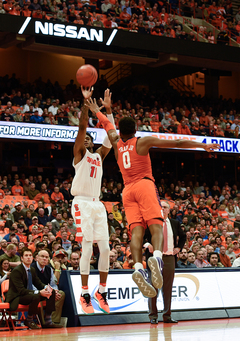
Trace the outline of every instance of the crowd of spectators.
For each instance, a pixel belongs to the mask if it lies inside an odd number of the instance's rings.
[[[25,246],[32,250],[35,258],[40,250],[45,249],[49,252],[51,268],[57,269],[57,280],[59,280],[62,271],[69,269],[79,270],[79,260],[81,256],[81,244],[75,240],[76,228],[74,221],[71,215],[71,205],[72,197],[70,193],[72,178],[70,174],[63,182],[56,177],[52,180],[46,178],[44,182],[41,175],[26,178],[25,174],[1,176],[0,191],[3,201],[5,196],[11,194],[21,196],[25,195],[27,199],[15,203],[14,208],[6,204],[1,208],[0,223],[0,273],[3,281],[9,276],[9,271],[19,264],[21,251]],[[158,189],[161,200],[168,200],[171,206],[170,217],[179,220],[181,227],[186,233],[186,242],[184,248],[179,254],[178,267],[194,267],[201,268],[207,266],[236,267],[240,266],[240,233],[240,191],[235,183],[230,187],[228,181],[220,188],[217,181],[210,186],[206,183],[201,184],[181,181],[170,183],[162,179],[158,185]],[[105,203],[109,229],[110,261],[110,269],[132,269],[134,265],[130,249],[131,234],[122,202],[122,184],[103,178],[100,198]],[[97,244],[93,244],[93,252],[91,260],[91,269],[97,269],[99,253]],[[144,243],[143,248],[143,264],[146,265]],[[31,199],[35,200],[37,204],[29,203]]]
[[[133,33],[150,34],[158,36],[162,36],[194,41],[199,39],[193,32],[187,33],[183,28],[182,24],[175,18],[174,14],[208,20],[214,26],[226,33],[226,37],[219,35],[217,42],[227,44],[229,43],[228,35],[233,35],[235,40],[239,41],[239,35],[238,24],[240,11],[234,18],[230,0],[215,2],[198,2],[181,0],[181,2],[174,0],[169,2],[163,1],[129,0],[83,0],[79,1],[69,0],[70,1],[51,0],[21,0],[17,1],[11,0],[0,0],[0,13],[43,19],[58,23],[71,23],[96,27],[115,28],[123,29]],[[212,30],[200,32],[210,43],[215,43]]]
[[[125,116],[132,116],[136,121],[137,130],[141,131],[206,136],[239,138],[239,131],[240,125],[239,116],[240,110],[239,101],[224,100],[220,97],[217,101],[207,100],[204,98],[193,96],[185,97],[180,95],[175,91],[170,91],[166,94],[158,93],[151,93],[144,90],[136,91],[127,89],[126,91],[119,94],[115,94],[112,106],[116,126],[118,129],[118,123],[121,118]],[[81,96],[79,88],[71,81],[63,90],[57,82],[53,85],[49,80],[45,84],[40,78],[35,81],[33,85],[21,85],[14,75],[9,79],[8,75],[0,79],[0,91],[2,86],[1,104],[0,115],[0,120],[12,122],[39,123],[55,125],[78,126],[81,109]],[[96,116],[90,113],[89,122],[89,127],[96,128],[101,128]],[[103,77],[99,82],[98,88],[101,94],[106,89],[107,83]],[[64,100],[65,96],[73,98],[79,98],[79,100]],[[9,91],[5,92],[8,86],[9,84]],[[43,94],[39,92],[43,89]],[[27,90],[31,92],[24,92]]]
[[[232,4],[230,0],[224,1],[219,1],[213,1],[208,4],[204,2],[199,3],[197,2],[182,2],[180,9],[181,15],[189,17],[193,16],[194,18],[203,19],[207,21],[219,30],[221,30],[217,37],[217,43],[225,45],[229,45],[229,36],[233,39],[238,43],[240,43],[240,38],[239,34],[240,30],[240,7],[237,13],[233,16],[233,11]],[[211,43],[215,43],[215,39],[212,31],[203,26],[200,26],[195,28],[202,37],[206,39]]]

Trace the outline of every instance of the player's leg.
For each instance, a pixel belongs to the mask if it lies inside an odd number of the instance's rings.
[[[79,302],[81,306],[82,310],[85,314],[94,314],[94,310],[91,303],[91,297],[89,293],[88,284],[88,279],[90,271],[90,261],[92,253],[93,233],[93,222],[92,218],[93,214],[92,211],[93,209],[90,201],[80,200],[75,197],[72,204],[72,215],[74,219],[77,229],[76,240],[81,242],[82,248],[82,255],[80,259],[80,270],[82,286],[81,294]]]
[[[159,220],[159,224],[154,223],[150,224],[155,220],[150,220],[149,223],[150,223],[149,228],[152,238],[151,237],[151,242],[153,246],[153,256],[148,259],[148,265],[151,271],[151,280],[154,287],[158,289],[161,289],[163,284],[163,277],[162,273],[163,269],[162,252],[163,242],[163,238],[162,227]]]
[[[94,310],[91,301],[91,297],[89,293],[88,286],[88,278],[90,270],[90,261],[92,254],[93,230],[92,207],[89,201],[82,200],[78,200],[74,197],[72,205],[72,215],[74,219],[77,229],[76,240],[82,243],[82,256],[80,260],[80,270],[82,285],[82,290],[79,302],[84,313],[89,315],[94,314]]]
[[[107,289],[106,285],[109,268],[109,254],[110,250],[109,245],[109,240],[108,225],[106,211],[105,207],[102,202],[95,202],[95,213],[94,218],[95,216],[93,227],[93,240],[97,241],[100,256],[99,257],[98,268],[100,276],[100,282],[98,290],[94,293],[94,298],[98,303],[100,309],[105,313],[109,313],[110,311],[107,301]]]
[[[86,241],[85,237],[83,237],[82,244],[82,255],[80,261],[80,270],[82,285],[81,295],[79,303],[81,304],[82,311],[86,314],[90,315],[95,313],[92,305],[91,302],[91,297],[89,293],[88,284],[88,279],[90,271],[90,261],[92,253],[92,242],[90,241]]]
[[[145,233],[145,231],[144,227],[139,224],[141,223],[133,223],[132,225],[131,223],[132,236],[130,246],[131,251],[134,263],[136,268],[136,264],[139,263],[142,265],[142,249],[143,237]]]
[[[96,291],[94,295],[94,299],[98,302],[99,308],[105,313],[110,313],[110,309],[108,304],[107,301],[107,288],[106,284],[108,275],[109,267],[109,251],[110,253],[109,245],[109,241],[107,240],[99,240],[101,241],[97,241],[98,246],[100,255],[98,264],[98,268],[100,276],[100,282],[98,290]]]
[[[135,264],[134,266],[135,270],[132,276],[133,281],[136,283],[139,289],[145,297],[149,297],[150,298],[156,296],[156,291],[153,287],[148,281],[148,276],[143,267],[142,260],[142,249],[143,237],[145,233],[145,230],[143,226],[139,225],[139,223],[131,224],[132,232],[131,244],[130,245],[132,256]]]
[[[142,294],[147,297],[152,297],[156,296],[156,291],[151,284],[148,283],[148,276],[143,267],[142,260],[142,250],[143,238],[145,231],[145,224],[142,217],[138,204],[135,199],[135,188],[137,184],[133,184],[135,185],[130,188],[125,188],[123,192],[123,203],[125,210],[126,216],[131,229],[132,235],[130,247],[134,262],[134,266],[135,270],[132,276],[133,280],[137,285]]]
[[[137,183],[136,194],[135,194],[143,219],[147,223],[152,237],[151,240],[153,247],[153,257],[149,257],[148,264],[151,271],[151,277],[153,286],[158,289],[161,289],[163,282],[162,272],[163,264],[162,260],[163,240],[162,223],[163,225],[163,213],[161,207],[160,201],[157,190],[155,185],[152,181],[147,179],[144,179]]]

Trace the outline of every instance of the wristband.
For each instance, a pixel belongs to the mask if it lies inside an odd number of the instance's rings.
[[[62,271],[58,269],[57,269],[54,270],[60,272]]]

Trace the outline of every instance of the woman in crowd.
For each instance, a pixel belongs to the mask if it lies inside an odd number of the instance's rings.
[[[1,259],[0,262],[0,284],[5,280],[9,278],[11,272],[10,268],[9,261],[5,259]]]

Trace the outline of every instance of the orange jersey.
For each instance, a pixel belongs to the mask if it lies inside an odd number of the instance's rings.
[[[138,139],[137,137],[132,137],[134,138],[129,139],[125,142],[121,139],[117,142],[118,154],[118,160],[117,162],[119,166],[124,181],[124,185],[132,184],[137,182],[144,178],[148,178],[154,181],[153,177],[152,172],[151,162],[149,154],[145,155],[138,155],[136,150],[136,146]]]

